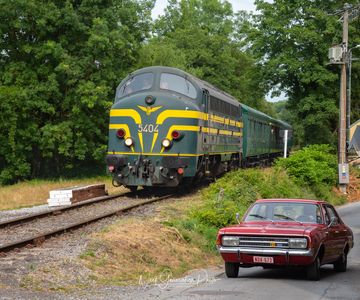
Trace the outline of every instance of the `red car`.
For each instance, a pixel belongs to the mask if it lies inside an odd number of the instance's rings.
[[[246,267],[261,266],[265,268],[270,268],[292,266],[306,267],[308,280],[320,280],[320,266],[326,264],[333,264],[336,271],[345,272],[347,267],[347,255],[354,244],[352,230],[345,225],[332,205],[324,201],[295,199],[263,199],[255,202],[248,210],[239,224],[220,229],[217,236],[217,246],[225,262],[225,269],[227,277],[233,278],[238,276],[239,267]]]

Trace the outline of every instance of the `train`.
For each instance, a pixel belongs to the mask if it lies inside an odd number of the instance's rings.
[[[116,90],[115,100],[110,111],[108,146],[106,161],[107,168],[113,177],[113,185],[124,186],[134,191],[139,187],[173,187],[207,178],[213,178],[233,169],[268,164],[291,149],[292,141],[292,127],[288,123],[273,118],[261,112],[241,103],[237,99],[207,82],[179,69],[161,66],[151,66],[134,71],[121,81]]]

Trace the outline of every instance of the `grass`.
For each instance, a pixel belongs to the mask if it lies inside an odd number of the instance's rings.
[[[102,177],[97,177],[78,179],[65,179],[67,180],[60,179],[55,181],[47,180],[37,180],[27,181],[8,186],[0,186],[0,210],[18,209],[24,207],[30,207],[35,205],[46,204],[49,197],[49,191],[60,188],[99,183],[105,183],[106,188],[109,192],[109,194],[124,191],[126,190],[122,188],[116,188],[112,186],[111,179],[112,178],[104,176]]]
[[[91,276],[89,276],[88,271],[81,266],[75,259],[65,259],[58,261],[50,262],[40,265],[35,270],[28,270],[31,271],[20,279],[20,287],[37,291],[54,291],[67,293],[75,290],[84,289],[89,286],[91,286],[93,282]]]
[[[201,245],[208,242],[196,232],[188,240],[175,226],[169,225],[174,218],[181,218],[192,209],[196,209],[201,203],[201,196],[197,196],[165,203],[159,205],[155,216],[147,217],[127,217],[99,232],[92,235],[88,248],[79,256],[86,267],[93,271],[92,275],[98,283],[109,285],[122,285],[156,283],[167,277],[175,278],[181,276],[189,270],[216,264],[220,262],[219,256],[212,252],[204,252]]]

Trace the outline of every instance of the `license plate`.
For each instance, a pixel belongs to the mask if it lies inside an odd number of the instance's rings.
[[[258,263],[266,263],[273,264],[274,262],[274,258],[272,257],[267,257],[257,256],[253,256],[253,262]]]

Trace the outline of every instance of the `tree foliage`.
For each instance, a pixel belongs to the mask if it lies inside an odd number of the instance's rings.
[[[106,145],[108,114],[116,85],[128,72],[140,67],[152,65],[166,65],[181,68],[212,83],[235,96],[242,102],[273,114],[271,108],[264,99],[264,91],[254,59],[243,50],[244,46],[237,34],[238,23],[229,2],[217,0],[170,0],[165,14],[153,24],[150,12],[156,0],[68,0],[64,1],[14,0],[10,1],[0,0],[1,7],[0,14],[0,140],[0,183],[10,183],[20,179],[35,177],[55,177],[61,174],[79,172],[86,166],[90,168],[103,160]],[[101,163],[97,168],[103,170]]]
[[[268,90],[275,89],[285,91],[289,98],[288,107],[292,113],[291,122],[294,126],[297,139],[301,144],[318,143],[332,143],[336,140],[338,112],[339,86],[339,71],[337,66],[328,66],[328,49],[331,45],[340,43],[342,30],[338,15],[332,14],[337,10],[342,8],[345,1],[336,0],[322,1],[293,0],[295,1],[275,0],[272,4],[262,0],[257,0],[256,3],[259,14],[253,16],[251,21],[243,19],[243,23],[247,30],[246,40],[251,44],[252,53],[258,58],[259,64],[262,68],[262,79]],[[349,36],[352,45],[359,43],[360,33],[359,21],[352,21]],[[359,89],[355,86],[353,95],[354,101],[354,108],[359,106],[360,98]],[[358,78],[360,69],[355,65],[353,77]],[[350,3],[355,3],[358,1],[346,1]]]
[[[271,106],[267,104],[264,98],[264,91],[259,80],[259,70],[253,58],[242,49],[243,45],[236,35],[237,23],[231,6],[227,1],[213,0],[170,0],[164,15],[157,20],[154,26],[154,36],[143,46],[138,67],[154,65],[163,65],[181,68],[207,81],[238,98],[242,102],[272,114]]]
[[[153,0],[100,0],[64,1],[14,0],[10,1],[0,0],[0,140],[0,183],[7,183],[22,178],[42,176],[56,176],[68,169],[75,169],[80,165],[91,164],[103,159],[107,133],[108,111],[112,101],[115,86],[119,81],[136,62],[140,45],[148,34]]]
[[[279,159],[276,164],[278,166],[284,168],[287,172],[298,184],[313,187],[317,185],[324,184],[330,186],[336,185],[337,175],[337,159],[333,148],[328,145],[319,145],[315,144],[304,148],[296,152],[286,159]]]
[[[338,115],[339,81],[339,67],[327,65],[327,51],[330,46],[341,41],[341,23],[338,15],[330,14],[343,7],[344,1],[274,0],[273,4],[263,0],[256,0],[258,11],[256,15],[249,15],[244,12],[234,13],[230,4],[221,0],[169,0],[164,14],[153,23],[150,12],[156,0],[54,0],[44,1],[0,0],[0,143],[0,183],[7,183],[30,177],[48,177],[93,167],[103,160],[106,147],[108,116],[116,85],[128,72],[141,67],[153,65],[167,65],[185,70],[211,83],[234,96],[244,103],[272,115],[284,118],[294,126],[297,141],[302,144],[319,143],[333,143],[336,139]],[[353,62],[352,122],[360,117],[360,62]],[[290,99],[286,102],[274,106],[265,101],[264,95],[270,91],[285,91]],[[350,47],[360,43],[360,19],[350,22]],[[353,56],[360,55],[358,48]],[[102,170],[101,164],[95,168]],[[348,1],[355,4],[357,0]]]

